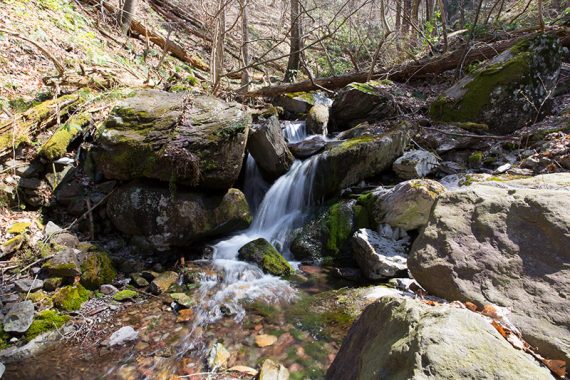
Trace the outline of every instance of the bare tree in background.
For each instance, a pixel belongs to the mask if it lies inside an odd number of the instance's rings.
[[[249,36],[248,27],[249,21],[248,0],[240,0],[241,13],[242,29],[242,53],[243,67],[245,67],[242,73],[241,83],[242,87],[242,91],[246,92],[250,90],[251,76],[251,69],[247,67],[250,65],[250,57]]]
[[[302,47],[301,34],[300,7],[299,0],[291,0],[291,7],[290,50],[287,67],[284,80],[287,82],[294,82],[296,76],[300,68],[301,58],[300,56]]]
[[[213,37],[213,42],[211,55],[210,72],[214,93],[217,89],[223,72],[224,57],[226,26],[225,28],[226,18],[226,5],[224,0],[219,0],[218,7],[214,22],[215,26]]]
[[[125,0],[123,5],[119,13],[118,18],[118,22],[121,28],[123,34],[127,34],[130,28],[131,23],[137,8],[137,0]]]

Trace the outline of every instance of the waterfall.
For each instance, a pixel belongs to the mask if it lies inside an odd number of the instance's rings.
[[[246,160],[245,178],[243,191],[251,210],[252,214],[255,214],[266,193],[270,187],[270,184],[264,179],[258,166],[255,160],[249,153]]]
[[[285,138],[289,143],[293,143],[301,141],[308,137],[306,125],[305,121],[283,121],[283,133]]]

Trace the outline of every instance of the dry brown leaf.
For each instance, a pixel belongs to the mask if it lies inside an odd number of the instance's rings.
[[[562,378],[566,377],[566,362],[563,360],[554,360],[544,359],[543,362],[553,373]]]
[[[502,336],[506,338],[508,334],[508,333],[498,322],[494,321],[492,321],[492,325]]]
[[[193,313],[192,309],[181,309],[178,316],[176,322],[185,322],[190,321],[193,317]]]
[[[465,302],[465,306],[470,310],[474,312],[477,311],[477,307],[474,303],[467,301],[469,302]]]
[[[433,306],[437,306],[438,304],[437,302],[430,300],[423,300],[422,302],[428,305]]]

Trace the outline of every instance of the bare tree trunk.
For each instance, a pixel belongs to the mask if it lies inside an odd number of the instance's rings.
[[[460,24],[460,28],[463,29],[465,25],[465,8],[464,10],[465,4],[465,0],[461,0],[459,6],[460,15],[460,19],[459,24]]]
[[[211,58],[211,64],[210,66],[211,78],[214,93],[217,90],[223,70],[224,57],[225,37],[226,32],[225,28],[226,12],[224,0],[219,0],[219,6],[215,21],[215,27]]]
[[[447,15],[444,3],[444,0],[438,0],[438,3],[440,8],[441,18],[442,28],[442,32],[444,44],[444,53],[447,52],[448,48],[447,26]]]
[[[124,4],[119,13],[117,20],[121,28],[123,34],[126,35],[128,32],[137,7],[137,0],[125,0]]]
[[[300,7],[299,0],[291,0],[290,7],[291,5],[291,23],[290,52],[284,82],[294,82],[297,74],[300,68],[300,54],[302,46],[301,39]]]
[[[402,5],[401,0],[396,0],[396,18],[395,22],[396,36],[396,49],[399,51],[401,48],[400,40],[402,28]]]
[[[402,34],[405,36],[409,35],[410,29],[411,12],[412,4],[412,0],[403,0],[404,2],[403,10],[402,25]]]
[[[419,12],[420,0],[413,0],[412,15],[411,21],[415,27],[411,34],[410,46],[416,46],[417,44],[419,25]]]
[[[248,5],[247,0],[240,0],[240,5],[242,13],[242,54],[243,66],[247,68],[243,70],[241,79],[242,91],[249,92],[251,85],[251,69],[247,67],[250,65],[249,37],[248,27],[249,21],[249,13],[247,7]]]

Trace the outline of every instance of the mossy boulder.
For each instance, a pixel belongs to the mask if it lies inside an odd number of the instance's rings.
[[[409,134],[406,123],[403,123],[392,130],[380,135],[358,137],[343,141],[334,143],[327,147],[318,163],[319,167],[315,175],[315,181],[318,195],[331,196],[337,194],[343,189],[366,179],[379,175],[385,170],[391,168],[392,164],[402,153],[409,140]]]
[[[61,310],[70,311],[78,310],[84,302],[86,302],[91,297],[91,292],[83,287],[82,285],[77,284],[63,287],[58,289],[54,295],[53,298],[54,305]]]
[[[390,81],[371,81],[366,83],[351,83],[339,91],[335,97],[330,112],[330,121],[328,129],[329,132],[337,132],[349,129],[364,121],[377,121],[392,117],[397,115],[401,107],[403,102],[401,98],[409,97],[401,86],[397,85]]]
[[[39,335],[52,330],[57,329],[64,325],[68,320],[69,322],[70,317],[66,315],[62,315],[55,310],[43,310],[36,315],[32,323],[27,331],[26,330],[25,336],[26,340],[30,341]]]
[[[332,205],[299,230],[290,248],[292,253],[297,260],[304,260],[319,261],[325,258],[339,259],[345,256],[350,256],[349,250],[350,248],[349,240],[355,230],[359,227],[366,227],[364,226],[357,226],[356,220],[356,201],[341,201]]]
[[[81,263],[83,259],[83,255],[80,250],[72,248],[66,248],[57,253],[50,259],[42,265],[42,272],[49,276],[58,277],[73,277],[81,275]]]
[[[554,379],[548,369],[522,350],[513,347],[484,316],[450,304],[429,305],[419,300],[389,296],[382,299],[366,308],[358,320],[354,323],[326,375],[326,379],[349,379],[353,380],[376,379],[476,379],[485,378],[508,379]]]
[[[110,257],[108,253],[100,247],[91,244],[86,253],[86,256],[81,265],[81,275],[80,280],[82,285],[88,289],[95,290],[104,284],[109,284],[113,282],[117,274]]]
[[[245,196],[238,189],[230,189],[223,195],[208,195],[181,189],[172,190],[155,184],[139,182],[134,182],[117,189],[109,198],[107,206],[107,212],[110,219],[118,230],[126,234],[143,236],[158,249],[164,249],[170,246],[184,246],[201,239],[224,235],[245,228],[250,224],[252,219]]]
[[[241,169],[248,131],[251,124],[251,115],[245,111],[236,103],[228,103],[212,96],[194,95],[187,93],[170,93],[154,90],[139,91],[134,97],[118,102],[107,121],[99,131],[93,153],[93,158],[97,168],[108,179],[128,180],[138,178],[151,178],[166,182],[211,189],[228,189],[237,179]]]
[[[444,122],[470,122],[486,124],[491,132],[504,134],[512,132],[540,118],[549,112],[551,104],[551,94],[555,87],[559,76],[561,64],[561,46],[557,37],[550,34],[542,34],[538,36],[524,39],[508,50],[495,57],[484,67],[465,77],[438,97],[430,106],[430,115],[434,120]]]
[[[288,276],[293,273],[293,269],[286,259],[266,240],[262,238],[260,238],[248,243],[239,249],[238,257],[240,260],[256,264],[265,272],[277,276]]]

